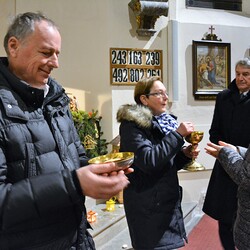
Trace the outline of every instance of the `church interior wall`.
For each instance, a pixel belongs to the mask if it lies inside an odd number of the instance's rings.
[[[213,25],[215,34],[225,42],[231,43],[231,76],[233,80],[235,61],[249,55],[250,42],[250,5],[248,0],[243,0],[243,12],[230,12],[221,10],[185,8],[185,0],[169,0],[169,12],[168,17],[160,16],[155,25],[156,34],[151,37],[141,37],[137,35],[136,30],[137,26],[134,14],[128,6],[129,0],[76,0],[72,1],[64,0],[0,0],[0,40],[2,41],[11,17],[17,13],[40,10],[53,19],[59,26],[62,37],[62,51],[60,55],[60,68],[54,71],[52,76],[58,80],[66,89],[67,93],[72,93],[77,97],[79,108],[87,111],[98,110],[102,118],[102,128],[105,138],[109,141],[118,134],[118,125],[116,121],[116,112],[120,105],[127,103],[133,103],[133,86],[115,86],[110,84],[110,70],[109,51],[110,47],[126,48],[159,49],[163,51],[163,81],[169,91],[170,99],[169,107],[171,112],[178,116],[179,121],[193,121],[196,129],[204,131],[204,137],[200,144],[201,153],[198,159],[207,169],[207,171],[196,173],[183,172],[179,174],[181,184],[184,188],[184,201],[199,200],[201,193],[205,192],[214,161],[211,157],[206,155],[203,149],[209,139],[208,131],[211,123],[215,101],[195,101],[192,92],[192,40],[200,40],[205,32],[209,32],[209,27]],[[1,45],[0,50],[0,55],[4,57],[5,53]]]

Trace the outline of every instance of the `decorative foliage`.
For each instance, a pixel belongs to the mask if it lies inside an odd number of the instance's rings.
[[[101,131],[101,127],[100,122],[102,118],[101,116],[98,116],[98,111],[92,110],[92,112],[88,112],[80,110],[78,110],[77,105],[76,99],[75,97],[71,98],[70,96],[71,101],[70,105],[71,111],[75,126],[78,132],[80,138],[83,144],[86,151],[87,157],[92,158],[101,155],[107,154],[107,148],[108,142],[107,144],[106,139],[102,139],[103,132]]]

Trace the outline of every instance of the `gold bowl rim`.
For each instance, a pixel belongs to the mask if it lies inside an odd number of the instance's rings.
[[[134,153],[132,152],[119,152],[115,153],[111,153],[104,155],[100,155],[102,156],[95,157],[89,160],[88,163],[93,164],[98,164],[111,162],[120,163],[124,161],[126,161],[130,160],[134,158]]]

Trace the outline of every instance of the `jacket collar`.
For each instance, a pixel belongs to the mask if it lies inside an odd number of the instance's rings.
[[[6,87],[12,90],[16,93],[18,94],[18,95],[28,107],[33,106],[31,107],[37,108],[42,107],[43,102],[44,98],[44,90],[31,87],[31,86],[26,83],[22,81],[11,72],[8,68],[8,59],[6,58],[0,58],[0,72],[3,76],[4,77],[4,81],[3,82],[1,78],[0,87]]]
[[[152,124],[153,117],[152,113],[149,108],[146,107],[141,105],[131,104],[127,104],[122,106],[118,109],[117,116],[117,120],[118,122],[127,121],[135,122],[139,127],[146,128],[150,128]]]
[[[28,108],[30,107],[33,109],[41,108],[44,104],[49,102],[54,99],[60,95],[64,92],[64,89],[51,78],[50,77],[48,81],[49,91],[45,99],[44,96],[44,90],[31,87],[31,86],[17,78],[13,73],[9,71],[8,66],[8,60],[6,57],[2,57],[1,59],[0,57],[0,88],[3,88],[8,89],[16,93],[22,100]]]

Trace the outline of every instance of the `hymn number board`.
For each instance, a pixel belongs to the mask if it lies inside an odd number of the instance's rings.
[[[163,77],[162,74],[162,50],[153,50],[139,49],[117,48],[110,48],[110,66],[111,84],[116,85],[135,85],[140,79],[144,77],[157,76]]]

